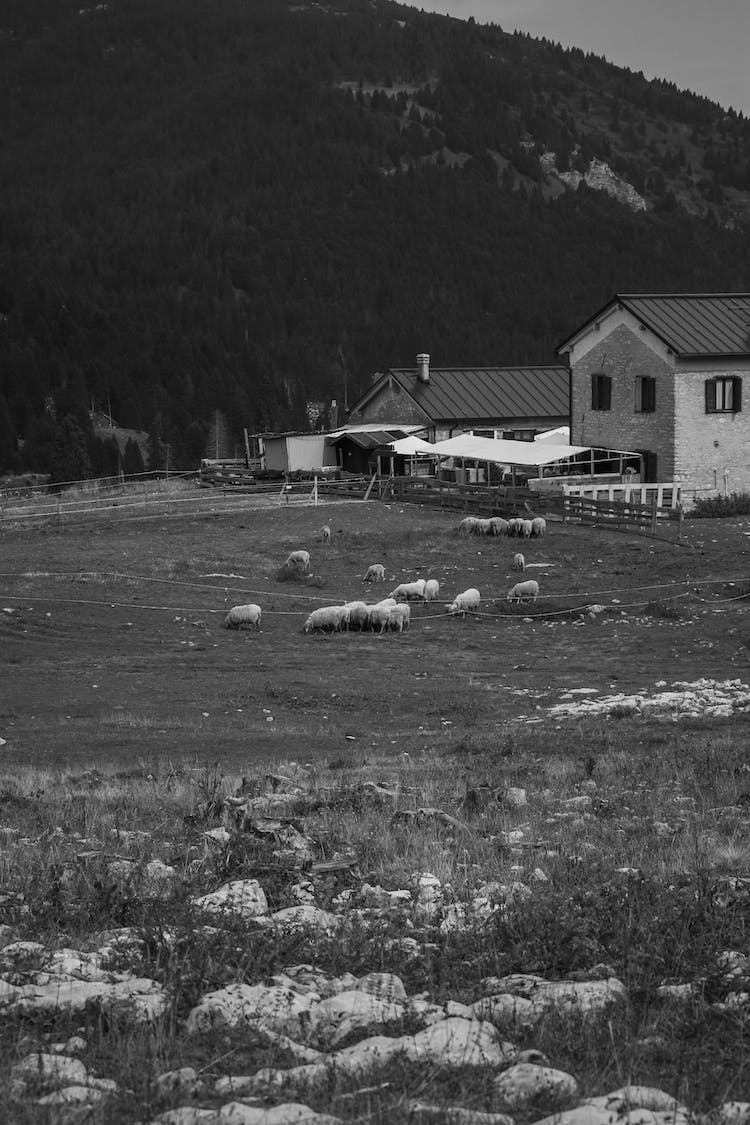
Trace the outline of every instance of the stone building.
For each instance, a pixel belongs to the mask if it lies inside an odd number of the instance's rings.
[[[750,294],[617,295],[561,344],[558,353],[567,357],[570,370],[570,440],[573,444],[628,449],[642,453],[646,481],[673,481],[680,486],[684,502],[703,496],[750,491],[750,407],[743,405],[743,381],[750,378]]]
[[[430,355],[422,354],[417,357],[417,368],[393,368],[377,376],[371,387],[353,404],[348,416],[348,423],[374,423],[396,419],[401,423],[420,426],[420,431],[429,441],[439,441],[470,431],[478,436],[529,441],[538,433],[569,424],[569,372],[565,366],[473,368],[430,368]]]

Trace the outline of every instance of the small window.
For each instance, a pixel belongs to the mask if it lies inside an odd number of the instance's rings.
[[[654,412],[656,407],[656,381],[654,377],[644,376],[637,376],[635,382],[635,408],[636,412]]]
[[[706,380],[705,385],[705,407],[706,413],[736,413],[741,411],[741,403],[742,381],[741,377],[720,377]]]
[[[604,410],[609,411],[611,408],[611,377],[603,374],[592,374],[592,381],[591,388],[592,392],[591,405],[592,410]]]

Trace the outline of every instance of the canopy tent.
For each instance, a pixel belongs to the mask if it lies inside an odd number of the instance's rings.
[[[433,452],[441,457],[455,457],[506,465],[539,466],[566,460],[589,451],[589,447],[574,446],[562,444],[529,442],[488,438],[463,434],[432,445]]]
[[[570,440],[570,426],[560,426],[560,427],[542,432],[535,435],[533,441],[538,442],[564,444],[568,444]]]
[[[435,446],[421,438],[412,435],[389,443],[389,449],[395,454],[401,456],[430,455],[435,455]]]

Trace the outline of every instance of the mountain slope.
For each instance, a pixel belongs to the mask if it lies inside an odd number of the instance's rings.
[[[378,0],[286,4],[278,0],[114,0],[84,8],[68,0],[12,0],[0,30],[0,111],[8,125],[0,157],[0,466],[45,467],[61,417],[74,412],[85,429],[88,409],[105,403],[121,424],[160,435],[177,463],[195,463],[214,409],[222,409],[236,429],[305,426],[305,401],[353,398],[377,370],[428,350],[437,364],[544,363],[555,359],[554,344],[616,290],[692,291],[750,289],[750,126],[743,116],[578,51]]]

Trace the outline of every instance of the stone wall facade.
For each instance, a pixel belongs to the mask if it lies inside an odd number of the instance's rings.
[[[395,380],[391,380],[367,401],[361,410],[351,412],[347,421],[353,424],[369,422],[388,422],[430,426],[430,419],[411,397],[404,392]]]
[[[598,338],[594,330],[575,348],[571,356],[571,443],[644,452],[656,454],[656,479],[661,482],[675,481],[681,485],[684,499],[736,491],[750,491],[750,368],[719,360],[710,363],[679,360],[651,333],[643,332],[625,316],[610,320],[611,330]],[[743,379],[742,409],[735,413],[707,413],[705,405],[705,381],[714,377]],[[591,376],[600,373],[612,377],[610,410],[592,410]],[[656,395],[654,412],[636,411],[636,376],[650,376],[655,379]]]
[[[695,491],[699,496],[750,491],[750,368],[722,366],[680,372],[676,380],[675,425],[676,458],[675,463],[675,479],[681,482],[684,491]],[[705,413],[705,379],[716,377],[738,377],[743,380],[742,409],[735,413]]]
[[[675,366],[664,347],[662,354],[626,324],[621,323],[582,354],[580,360],[571,359],[571,443],[577,445],[650,452],[656,455],[658,479],[665,482],[675,478]],[[592,410],[591,382],[594,374],[602,374],[611,377],[611,405],[609,410]],[[636,411],[636,379],[639,375],[655,378],[656,395],[654,412]]]

